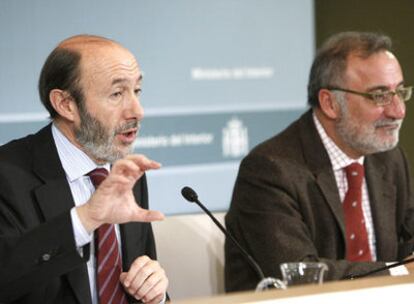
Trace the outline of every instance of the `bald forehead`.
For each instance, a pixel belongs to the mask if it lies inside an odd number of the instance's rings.
[[[104,37],[89,35],[78,35],[69,38],[61,42],[56,48],[62,48],[78,52],[82,58],[90,56],[92,58],[88,58],[88,60],[92,59],[100,53],[104,54],[109,51],[113,51],[115,50],[124,52],[129,54],[133,57],[131,53],[128,50],[118,43],[114,41]]]
[[[118,43],[110,39],[103,37],[91,35],[78,35],[69,38],[61,42],[58,46],[58,48],[63,48],[75,51],[79,53],[81,57],[81,71],[82,76],[86,76],[86,74],[93,74],[103,72],[110,72],[118,67],[133,71],[139,69],[138,64],[133,54],[127,49]]]
[[[92,73],[99,73],[103,70],[107,70],[109,72],[118,69],[134,71],[140,68],[133,54],[126,49],[116,44],[108,44],[100,46],[94,46],[84,50],[81,54],[81,69],[84,74],[87,70]]]
[[[84,90],[85,94],[92,93],[100,94],[97,90],[103,93],[108,92],[114,87],[125,86],[135,87],[139,85],[142,77],[139,65],[134,56],[130,51],[114,41],[105,38],[86,36],[76,36],[63,41],[59,46],[77,51],[80,55],[80,76],[79,81],[80,87]]]
[[[98,36],[90,35],[77,35],[64,40],[58,45],[58,48],[62,48],[71,49],[82,51],[82,49],[86,48],[101,47],[105,46],[116,45],[120,46],[119,44],[114,41],[107,38]]]

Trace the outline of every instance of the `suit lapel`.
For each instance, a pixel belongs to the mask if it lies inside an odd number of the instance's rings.
[[[324,196],[324,197],[336,220],[337,221],[343,235],[345,237],[345,221],[343,213],[343,208],[340,199],[335,179],[332,170],[328,171],[322,171],[316,173],[316,181],[320,189]]]
[[[34,165],[33,166],[33,172],[45,183],[35,190],[35,194],[40,210],[45,220],[50,219],[70,210],[74,206],[74,202],[68,182],[60,161],[56,147],[54,143],[51,131],[51,124],[38,133],[34,141],[33,154]],[[68,281],[80,303],[91,303],[91,299],[88,275],[86,265],[81,266],[67,274]]]
[[[141,231],[142,227],[142,223],[135,223],[131,222],[131,223],[124,224],[120,226],[121,231],[122,251],[122,255],[123,267],[124,271],[128,271],[132,263],[137,257],[137,253],[142,252],[140,248],[143,244],[142,245],[138,236],[143,235]]]
[[[131,222],[120,225],[121,236],[122,252],[122,263],[124,271],[128,271],[132,263],[137,257],[140,253],[144,252],[143,249],[146,244],[143,244],[143,240],[139,236],[145,235],[142,230],[144,227],[145,223]],[[136,200],[140,205],[142,198],[142,182],[141,180],[136,183],[134,187],[134,195]]]
[[[331,163],[328,155],[315,126],[312,115],[312,111],[309,111],[304,114],[305,118],[300,125],[300,134],[302,145],[302,149],[305,159],[314,175],[316,183],[324,197],[326,203],[332,212],[342,232],[343,236],[345,235],[345,227],[343,211],[335,178]]]
[[[395,222],[396,207],[395,206],[396,189],[392,182],[387,181],[386,171],[383,163],[373,156],[367,156],[365,161],[366,177],[372,216],[375,231],[376,241],[377,258],[380,260],[387,260],[389,257],[383,255],[387,253],[393,252],[393,248],[389,248],[386,244],[394,243],[385,239],[389,236],[396,235],[397,231],[389,231],[396,225],[386,224]]]
[[[387,252],[396,255],[397,248],[390,248],[385,245],[396,241],[385,239],[390,236],[395,236],[398,232],[393,230],[395,225],[385,224],[395,222],[395,205],[396,189],[392,182],[388,181],[385,168],[383,162],[376,155],[366,156],[364,167],[365,165],[366,178],[373,221],[376,239],[377,258],[381,260],[386,260],[393,257],[384,256]],[[303,146],[304,156],[310,168],[314,174],[316,182],[320,189],[328,205],[336,219],[345,239],[345,225],[343,211],[332,167],[329,158],[314,124],[311,111],[309,111],[300,126],[300,135]]]

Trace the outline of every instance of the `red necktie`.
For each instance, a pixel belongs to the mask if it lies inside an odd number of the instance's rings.
[[[358,163],[353,163],[345,168],[348,184],[348,190],[345,196],[343,207],[345,219],[346,233],[346,259],[350,261],[372,261],[372,258],[369,246],[368,237],[363,213],[362,206],[362,183],[364,176],[364,167]]]
[[[101,304],[107,304],[111,303],[116,304],[122,304],[127,303],[126,295],[124,290],[120,283],[119,279],[122,269],[122,264],[115,231],[113,224],[102,224],[95,232],[96,269],[97,275],[97,287],[99,302]],[[88,174],[91,179],[96,189],[108,175],[108,171],[103,168],[97,168]]]

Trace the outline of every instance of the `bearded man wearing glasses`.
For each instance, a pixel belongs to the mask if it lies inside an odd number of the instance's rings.
[[[258,262],[266,276],[280,277],[279,264],[286,262],[325,262],[329,268],[326,279],[337,280],[366,273],[380,268],[391,262],[403,260],[413,252],[414,236],[414,206],[407,161],[401,149],[397,147],[400,127],[405,116],[406,107],[405,102],[411,98],[412,87],[406,86],[399,62],[391,51],[392,45],[390,38],[381,34],[360,32],[345,32],[334,35],[327,40],[318,52],[310,72],[308,88],[308,99],[311,109],[281,133],[259,145],[242,161],[234,190],[230,209],[226,217],[226,225],[230,231]],[[226,291],[253,289],[258,281],[255,272],[249,267],[231,242],[226,242],[225,253]],[[409,273],[408,268],[378,272],[384,274]]]

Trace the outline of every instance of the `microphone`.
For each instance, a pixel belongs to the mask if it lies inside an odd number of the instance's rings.
[[[369,271],[365,273],[359,274],[353,275],[355,274],[351,274],[345,277],[344,279],[352,279],[350,280],[356,279],[363,278],[371,275],[376,273],[391,269],[399,266],[408,264],[414,262],[414,258],[409,258],[409,259],[393,263],[386,266],[382,267]]]
[[[191,188],[186,186],[187,187],[182,188],[181,193],[186,200],[190,202],[195,203],[207,214],[218,227],[233,243],[240,251],[259,277],[259,281],[265,278],[265,277],[263,272],[257,263],[244,249],[237,241],[223,226],[205,206],[198,200],[198,196],[196,192]]]
[[[262,270],[258,264],[245,250],[232,235],[225,228],[203,204],[199,201],[197,193],[190,187],[187,186],[182,188],[181,193],[184,198],[188,201],[197,204],[212,220],[216,225],[231,241],[239,250],[242,254],[242,255],[256,273],[259,278],[260,282],[257,286],[256,291],[267,289],[269,287],[274,287],[284,289],[286,288],[285,284],[279,280],[269,277],[266,278]]]

